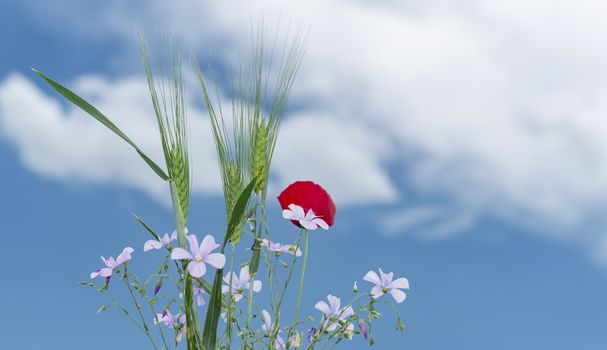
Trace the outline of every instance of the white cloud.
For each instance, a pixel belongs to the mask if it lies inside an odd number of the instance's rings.
[[[479,1],[364,1],[316,0],[285,2],[269,0],[254,2],[229,1],[206,3],[197,1],[155,2],[145,8],[135,22],[181,28],[187,43],[211,56],[220,60],[247,43],[250,20],[263,13],[268,28],[274,28],[279,17],[285,22],[310,24],[310,46],[293,96],[310,108],[285,126],[285,134],[298,135],[297,130],[311,130],[311,120],[322,121],[329,131],[349,124],[351,128],[333,134],[343,148],[360,151],[360,159],[340,158],[344,170],[358,162],[367,168],[358,181],[369,181],[369,188],[383,188],[385,192],[370,200],[390,202],[407,196],[393,193],[394,181],[421,200],[421,208],[441,208],[436,219],[422,218],[427,227],[455,221],[445,233],[466,229],[475,218],[495,217],[550,236],[591,245],[605,241],[607,227],[600,214],[607,197],[607,73],[607,42],[602,39],[607,33],[607,8],[602,1],[585,0],[556,2],[547,0],[495,2]],[[294,169],[324,180],[338,176],[293,163],[289,153],[277,154],[277,168]],[[131,40],[133,16],[109,11],[107,25]],[[374,151],[367,152],[348,134],[361,135]],[[406,168],[401,175],[387,174],[392,163]],[[317,139],[336,149],[327,135]],[[403,208],[394,206],[395,223]],[[372,125],[373,134],[359,131]],[[344,196],[357,195],[343,190]],[[311,118],[312,112],[324,116]],[[285,174],[278,181],[288,181]]]
[[[321,184],[331,193],[337,205],[354,203],[368,205],[376,203],[389,203],[397,200],[397,191],[382,165],[382,161],[393,155],[388,142],[379,134],[374,133],[363,125],[355,121],[349,123],[329,115],[307,113],[294,116],[283,125],[277,144],[274,160],[274,168],[280,189],[297,179],[309,179]]]

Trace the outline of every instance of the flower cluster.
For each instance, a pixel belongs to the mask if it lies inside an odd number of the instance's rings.
[[[256,274],[252,273],[250,263],[244,264],[237,275],[233,268],[223,275],[220,291],[225,298],[222,302],[221,312],[228,331],[233,323],[242,330],[240,334],[243,348],[271,347],[278,350],[303,348],[304,333],[295,329],[306,321],[298,320],[296,308],[294,322],[286,327],[279,326],[279,319],[285,320],[281,304],[297,259],[304,257],[299,292],[301,293],[307,248],[308,231],[319,228],[328,229],[334,224],[335,207],[329,195],[317,184],[302,181],[289,185],[278,198],[283,208],[282,217],[290,221],[302,230],[294,243],[284,244],[271,241],[269,237],[260,240],[260,246],[265,248],[264,259],[267,266],[270,297],[272,301],[269,308],[260,308],[262,322],[257,331],[250,324],[250,306],[254,304],[254,294],[261,292],[263,284]],[[205,294],[213,289],[204,278],[210,266],[221,272],[226,264],[226,254],[216,251],[220,246],[212,235],[205,235],[200,244],[196,235],[189,234],[184,227],[183,238],[188,247],[172,247],[173,243],[178,240],[178,233],[166,234],[161,237],[157,235],[143,244],[143,251],[166,250],[165,260],[155,277],[150,278],[156,280],[152,298],[148,300],[152,307],[165,298],[168,302],[161,313],[154,314],[153,324],[173,330],[176,344],[183,339],[189,324],[188,307],[184,297],[189,288],[193,302],[199,307],[207,305]],[[358,286],[354,281],[354,300],[344,304],[340,298],[329,293],[326,300],[318,301],[314,307],[321,313],[319,324],[307,328],[307,349],[312,349],[321,342],[333,341],[337,343],[341,339],[352,339],[357,333],[374,343],[374,339],[370,334],[370,323],[380,315],[375,309],[375,302],[387,302],[380,297],[388,293],[396,303],[402,303],[406,297],[404,290],[410,289],[407,278],[394,278],[393,272],[385,273],[380,268],[378,273],[369,270],[362,279],[372,284],[368,293],[359,293]],[[102,259],[106,267],[95,270],[89,277],[106,277],[106,283],[99,291],[107,293],[109,280],[113,273],[120,272],[120,278],[125,280],[127,287],[131,286],[145,297],[147,283],[139,283],[139,278],[127,269],[127,264],[132,258],[133,248],[127,247],[115,258]],[[171,279],[166,273],[171,260],[175,262],[178,279],[173,279],[178,290],[181,302],[168,296],[158,294],[164,280]],[[288,273],[281,296],[277,298],[277,267],[279,260]],[[169,310],[173,302],[179,305],[179,312],[172,314]],[[247,305],[248,313],[238,307],[238,303],[244,299]],[[292,256],[291,264],[280,259],[283,253]],[[141,325],[151,338],[146,321],[142,316]],[[356,307],[356,302],[366,295],[366,303]],[[397,325],[400,329],[402,323],[399,316]],[[132,292],[134,304],[139,305]],[[119,306],[124,312],[129,313],[125,307]],[[300,240],[305,233],[305,244]]]

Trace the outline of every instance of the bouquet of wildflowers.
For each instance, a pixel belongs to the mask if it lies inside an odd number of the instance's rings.
[[[395,304],[404,301],[409,284],[407,278],[395,278],[392,273],[369,271],[362,278],[370,285],[360,288],[354,283],[352,299],[348,300],[332,295],[316,303],[315,310],[300,310],[307,262],[309,231],[330,229],[334,224],[336,208],[329,194],[319,185],[310,181],[297,181],[285,188],[277,198],[283,213],[266,212],[266,197],[271,160],[290,91],[303,56],[304,46],[299,34],[292,43],[285,42],[285,50],[276,70],[272,68],[273,55],[266,52],[261,35],[256,38],[251,56],[233,73],[231,119],[225,116],[220,102],[213,98],[198,62],[193,61],[200,85],[202,98],[207,108],[218,157],[225,201],[226,227],[224,234],[203,236],[187,230],[191,180],[188,124],[180,55],[174,49],[171,72],[158,81],[154,76],[144,40],[140,38],[142,56],[163,150],[165,168],[157,164],[104,114],[75,93],[39,71],[34,70],[58,92],[128,143],[169,187],[176,229],[170,234],[159,234],[139,217],[135,216],[152,238],[142,243],[141,253],[157,255],[159,267],[143,279],[128,267],[137,249],[126,247],[115,257],[101,258],[103,264],[89,275],[93,281],[81,282],[108,297],[109,303],[98,309],[118,308],[145,336],[151,348],[166,350],[182,346],[190,350],[231,349],[301,349],[330,348],[355,336],[363,337],[373,346],[372,323],[381,315],[376,309],[377,304],[387,304],[396,312],[397,329],[405,330]],[[278,215],[291,222],[298,233],[294,242],[278,242],[272,237],[266,218]],[[114,296],[113,290],[121,286],[128,291],[128,304]],[[287,299],[294,303],[294,309],[286,309]]]

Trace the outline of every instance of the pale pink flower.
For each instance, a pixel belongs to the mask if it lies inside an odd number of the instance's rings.
[[[269,337],[274,328],[274,324],[271,319],[270,315],[266,309],[262,310],[262,316],[264,324],[263,324],[261,328],[264,333],[264,335]],[[275,349],[277,350],[281,350],[286,349],[286,344],[283,338],[279,335],[277,335],[275,341]],[[283,332],[279,330],[279,333]]]
[[[380,269],[379,269],[381,277],[374,271],[370,271],[365,275],[363,279],[376,285],[371,289],[371,294],[374,299],[376,299],[387,293],[393,297],[398,304],[405,300],[406,296],[405,292],[404,292],[399,289],[409,289],[409,281],[405,278],[399,278],[393,281],[393,272],[386,274]]]
[[[343,309],[340,309],[340,298],[336,297],[332,295],[328,295],[329,304],[323,301],[316,302],[315,308],[323,313],[327,319],[322,327],[327,331],[332,331],[336,329],[339,325],[339,321],[345,321],[346,319],[354,314],[354,310],[350,305]],[[350,322],[346,327],[346,335],[350,338],[355,326]]]
[[[168,234],[166,234],[159,240],[149,240],[144,243],[144,252],[150,251],[150,250],[154,249],[158,250],[164,248],[166,248],[172,241],[176,239],[176,234],[173,234],[170,238]]]
[[[244,291],[251,289],[251,285],[249,269],[248,265],[241,268],[239,277],[231,271],[226,274],[223,279],[228,285],[222,285],[222,293],[227,293],[230,291],[236,302],[242,299]],[[262,282],[254,279],[252,288],[253,292],[259,292],[262,287]]]
[[[312,209],[309,209],[307,213],[305,213],[303,208],[295,204],[289,204],[288,209],[284,209],[282,213],[283,218],[291,220],[296,221],[304,228],[311,230],[314,230],[320,227],[328,231],[329,225],[320,217],[316,216]]]
[[[298,257],[302,255],[302,250],[297,247],[293,245],[287,244],[283,244],[276,242],[269,241],[268,239],[263,239],[261,245],[267,247],[270,252],[274,252],[278,254],[283,253],[294,254]]]
[[[145,242],[144,247],[144,252],[146,252],[153,249],[160,249],[165,248],[170,245],[171,242],[177,240],[178,236],[177,235],[177,231],[173,231],[171,235],[166,234],[159,240],[149,240]],[[186,237],[187,239],[188,230],[186,226],[185,231]]]
[[[171,255],[171,259],[176,260],[190,260],[187,266],[188,272],[194,277],[198,278],[203,276],[206,271],[206,263],[218,269],[223,268],[225,264],[226,259],[224,255],[220,253],[210,253],[220,246],[216,244],[213,235],[206,235],[199,246],[197,238],[195,235],[189,235],[187,239],[189,243],[189,251],[178,247],[173,249]]]
[[[182,313],[179,313],[175,315],[171,315],[171,314],[167,309],[163,313],[157,314],[154,320],[154,324],[162,323],[166,326],[175,330],[175,337],[177,342],[181,341],[184,332],[186,327],[186,315]]]
[[[107,267],[98,269],[90,274],[90,278],[95,278],[99,276],[103,277],[108,278],[112,275],[113,271],[117,269],[121,265],[132,259],[131,258],[131,255],[134,251],[134,249],[130,247],[126,247],[116,259],[115,261],[113,257],[106,259],[102,256],[101,259]]]
[[[194,279],[192,280],[193,288],[193,295],[195,299],[198,306],[202,306],[205,305],[204,295],[205,293],[198,280]],[[182,300],[183,298],[183,293],[180,293],[179,296]]]

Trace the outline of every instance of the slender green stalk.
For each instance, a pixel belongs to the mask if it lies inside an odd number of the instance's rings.
[[[142,328],[153,347],[157,350],[156,345],[150,334],[149,329],[145,320],[145,318],[142,312],[140,303],[139,303],[134,294],[131,286],[128,280],[128,269],[126,264],[124,270],[124,278],[121,278],[125,284],[128,290],[137,311],[140,317],[141,321]]]
[[[199,321],[195,304],[194,305],[192,278],[187,271],[185,262],[182,267],[184,274],[185,283],[184,284],[184,305],[186,317],[186,330],[188,350],[196,350],[200,349],[200,330]],[[173,205],[178,241],[178,246],[181,248],[186,249],[186,237],[185,228],[186,220],[181,209],[182,207],[179,202],[178,193],[175,184],[171,181],[171,193],[173,201]]]
[[[168,344],[167,344],[165,336],[164,337],[164,332],[162,327],[161,322],[156,322],[157,327],[162,341],[164,345],[164,349],[168,350],[169,348]],[[149,302],[150,308],[151,311],[153,316],[156,318],[156,312],[154,306],[152,302]]]
[[[293,324],[297,323],[298,312],[301,301],[302,292],[303,292],[304,279],[307,261],[308,251],[308,230],[306,229],[304,234],[305,238],[304,249],[303,255],[302,270],[300,278],[298,294],[297,302],[295,308]]]
[[[236,246],[232,245],[232,250],[230,266],[231,272],[229,282],[228,298],[227,319],[227,339],[226,350],[230,350],[231,346],[232,336],[232,320],[233,316],[232,301],[233,300],[232,295],[233,279],[235,272],[234,268],[235,252],[235,247]],[[252,282],[251,283],[251,289],[252,291]]]
[[[127,317],[132,323],[144,333],[145,333],[148,338],[149,339],[150,339],[149,332],[147,332],[143,325],[139,324],[126,308],[123,306],[112,296],[105,290],[103,290],[99,291],[112,301],[112,303],[107,305],[112,305],[118,307]]]

